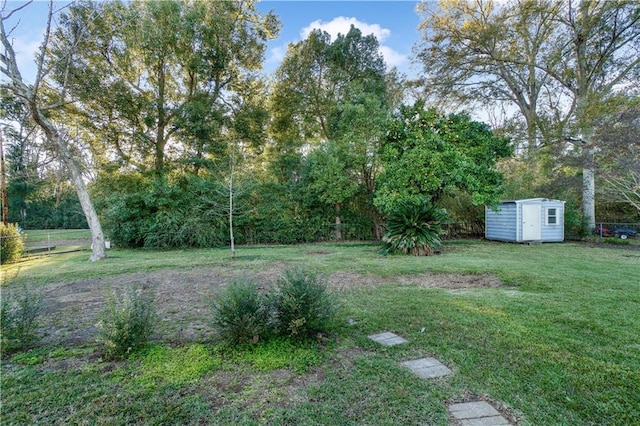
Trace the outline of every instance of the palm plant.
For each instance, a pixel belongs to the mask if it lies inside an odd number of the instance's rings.
[[[387,218],[387,231],[383,238],[384,246],[382,250],[383,254],[396,253],[411,254],[417,256],[427,256],[438,253],[442,243],[440,237],[443,222],[447,216],[446,210],[439,208],[428,199],[420,202],[406,201],[399,203],[397,207]]]

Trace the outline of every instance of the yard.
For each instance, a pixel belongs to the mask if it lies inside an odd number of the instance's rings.
[[[37,257],[2,268],[3,294],[27,286],[45,299],[40,345],[2,360],[2,424],[204,424],[381,425],[452,424],[445,407],[452,402],[487,400],[514,424],[619,425],[640,424],[640,251],[622,247],[598,247],[569,243],[530,246],[479,241],[448,242],[444,254],[431,257],[380,257],[377,246],[363,243],[238,248],[238,259],[231,261],[228,250],[150,251],[110,250],[108,260],[90,264],[87,251]],[[225,350],[217,344],[209,323],[211,298],[233,278],[246,276],[268,287],[287,266],[298,265],[322,273],[340,305],[339,322],[333,333],[313,343],[275,342]],[[108,292],[138,284],[153,289],[160,320],[151,345],[123,362],[103,362],[94,340],[96,318]],[[398,362],[424,356],[435,357],[454,371],[451,376],[431,380],[419,379]],[[388,330],[407,339],[405,344],[385,348],[366,336]]]

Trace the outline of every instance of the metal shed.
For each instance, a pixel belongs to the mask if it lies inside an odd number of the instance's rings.
[[[494,208],[486,206],[485,211],[485,239],[494,240],[512,242],[560,242],[564,240],[564,201],[542,198],[502,201]]]

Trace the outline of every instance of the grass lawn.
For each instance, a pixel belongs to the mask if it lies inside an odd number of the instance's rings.
[[[621,248],[603,248],[570,243],[532,246],[474,241],[450,242],[444,254],[428,258],[380,256],[375,245],[357,243],[238,248],[238,259],[231,261],[228,250],[154,251],[109,250],[109,259],[91,264],[87,251],[40,257],[2,267],[3,291],[25,285],[37,289],[55,283],[89,280],[114,275],[168,270],[187,273],[201,267],[257,272],[274,265],[300,265],[328,275],[341,271],[392,284],[372,286],[352,286],[336,293],[340,306],[338,325],[326,341],[301,343],[278,341],[245,348],[225,349],[209,341],[165,342],[160,335],[143,351],[122,362],[103,362],[94,343],[40,346],[2,360],[2,424],[110,424],[384,425],[449,424],[446,405],[479,398],[499,404],[511,419],[527,425],[640,425],[640,251]],[[423,274],[492,274],[503,280],[504,287],[449,289],[406,284],[405,277]],[[420,379],[397,363],[427,356],[436,357],[455,372],[449,377],[433,380]],[[366,338],[369,334],[391,331],[407,339],[407,344],[386,348]]]

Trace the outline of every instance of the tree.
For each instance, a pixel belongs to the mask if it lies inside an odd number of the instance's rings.
[[[529,152],[539,145],[538,130],[540,124],[538,114],[548,77],[535,67],[540,62],[554,27],[551,11],[543,7],[535,0],[524,0],[514,1],[503,7],[498,6],[492,1],[479,0],[473,3],[467,0],[439,2],[437,11],[430,11],[430,3],[421,3],[419,10],[426,16],[420,26],[423,33],[423,40],[415,46],[417,58],[423,65],[425,72],[422,83],[426,90],[441,103],[482,103],[492,105],[506,103],[516,106],[526,124],[526,147]]]
[[[132,167],[142,172],[152,170],[158,177],[166,174],[168,159],[190,161],[197,174],[206,155],[221,156],[227,151],[222,135],[230,98],[261,66],[267,40],[274,37],[279,30],[279,23],[273,14],[262,15],[255,10],[255,1],[196,2],[171,0],[158,2],[136,1],[126,3],[116,2],[82,2],[72,5],[64,16],[55,35],[56,47],[52,55],[60,63],[58,49],[63,53],[69,44],[78,44],[78,31],[87,32],[91,37],[84,37],[74,55],[68,59],[69,69],[57,68],[56,76],[59,81],[69,81],[69,89],[79,100],[77,112],[83,119],[83,124],[98,142],[93,145],[104,160],[116,158],[115,166]],[[171,158],[170,146],[179,147]]]
[[[425,41],[418,53],[425,66],[429,83],[443,81],[438,87],[445,89],[449,87],[469,99],[483,98],[506,101],[517,107],[527,123],[529,145],[534,147],[533,138],[536,127],[550,143],[560,145],[564,151],[566,142],[573,142],[582,155],[583,179],[583,215],[593,228],[595,217],[595,198],[594,155],[596,150],[593,121],[602,111],[607,99],[621,87],[638,78],[640,57],[637,53],[640,42],[640,5],[634,0],[517,0],[495,8],[494,2],[481,0],[473,3],[467,0],[441,2],[442,8],[428,16],[423,23]]]
[[[375,204],[385,213],[393,213],[399,204],[404,203],[419,206],[428,198],[436,206],[443,196],[457,189],[471,194],[474,204],[497,204],[502,188],[502,175],[496,169],[497,159],[509,157],[513,153],[508,139],[494,136],[486,124],[473,121],[465,114],[455,114],[445,115],[433,109],[425,109],[423,101],[418,101],[412,106],[403,106],[398,114],[390,121],[385,139],[383,142],[381,158],[384,169],[378,180],[379,184],[375,196]]]
[[[75,188],[92,235],[92,254],[89,260],[94,261],[106,258],[104,237],[99,219],[88,192],[82,172],[69,141],[65,136],[65,131],[50,118],[52,111],[60,110],[65,103],[65,86],[60,87],[60,91],[53,97],[60,101],[49,105],[44,92],[55,89],[47,85],[45,80],[48,70],[44,66],[45,55],[49,46],[54,3],[50,1],[48,18],[44,38],[39,51],[35,81],[33,86],[26,84],[18,68],[15,54],[5,29],[5,22],[21,8],[8,11],[3,8],[0,24],[0,40],[5,51],[0,56],[0,72],[9,79],[9,83],[3,84],[3,88],[11,92],[15,98],[25,105],[32,119],[42,130],[55,153],[69,171]],[[66,54],[72,54],[73,50],[69,50]]]
[[[595,139],[602,143],[602,149],[598,152],[598,156],[605,159],[601,172],[604,182],[603,194],[605,198],[610,198],[614,201],[626,203],[636,208],[640,215],[640,138],[640,104],[639,99],[636,98],[621,109],[618,113],[609,115],[601,122],[595,135]]]
[[[277,144],[275,150],[294,159],[296,153],[310,152],[307,164],[310,168],[311,189],[317,192],[323,202],[333,207],[336,239],[341,240],[342,210],[345,203],[353,199],[355,194],[363,190],[369,199],[369,212],[376,229],[379,221],[371,202],[378,164],[377,158],[378,146],[382,136],[383,124],[391,111],[396,93],[389,90],[397,74],[386,72],[384,61],[379,51],[379,44],[373,35],[363,36],[361,31],[352,26],[347,34],[339,34],[333,42],[329,34],[317,30],[312,32],[307,39],[289,47],[286,57],[277,72],[277,79],[271,100],[273,115],[272,134]]]

